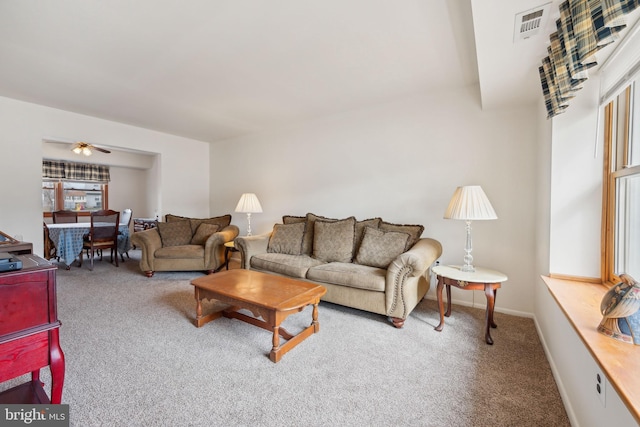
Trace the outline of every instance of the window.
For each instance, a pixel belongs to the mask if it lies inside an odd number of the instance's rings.
[[[90,213],[89,212],[108,208],[107,198],[108,192],[108,184],[71,181],[50,181],[44,180],[42,188],[42,197],[43,213],[49,213],[58,210],[71,210]]]
[[[626,273],[637,279],[640,277],[640,85],[634,82],[605,106],[605,153],[603,209],[603,240],[604,244],[603,279],[607,282],[614,283],[618,281],[620,274]]]
[[[50,160],[43,160],[42,206],[45,216],[49,216],[51,212],[58,210],[70,210],[89,213],[97,210],[108,209],[108,182],[110,178],[108,166],[65,162]]]

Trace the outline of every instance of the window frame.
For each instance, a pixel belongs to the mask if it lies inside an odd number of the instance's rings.
[[[64,184],[71,182],[85,183],[88,181],[68,180],[64,180],[60,179],[56,180],[52,179],[42,179],[43,184],[42,188],[44,191],[44,183],[46,182],[54,184],[54,201],[53,211],[44,211],[43,209],[43,217],[48,218],[52,217],[52,212],[60,210],[65,210],[64,205]],[[99,184],[101,187],[102,209],[104,210],[109,209],[108,198],[108,183],[104,182],[99,183],[95,181],[95,184]],[[90,217],[92,210],[77,210],[79,217]]]
[[[620,282],[620,278],[616,273],[616,239],[617,229],[616,220],[618,216],[617,207],[617,180],[632,176],[640,176],[640,165],[629,165],[633,141],[632,132],[634,109],[636,114],[640,114],[640,100],[634,100],[634,96],[638,93],[635,86],[639,82],[633,81],[604,106],[604,145],[603,168],[602,237],[601,275],[602,283],[609,286]],[[636,132],[640,132],[639,128]]]

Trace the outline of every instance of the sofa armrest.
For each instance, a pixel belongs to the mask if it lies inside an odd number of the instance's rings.
[[[154,271],[153,263],[155,251],[162,247],[162,241],[159,232],[157,228],[152,228],[142,231],[133,233],[131,236],[131,243],[137,247],[140,247],[141,251],[140,267],[142,271]]]
[[[413,308],[422,296],[417,295],[417,291],[420,280],[429,280],[428,273],[429,267],[439,258],[442,253],[442,246],[438,241],[428,238],[421,238],[411,249],[398,256],[389,266],[387,270],[385,294],[386,293],[387,312],[389,316],[396,317],[404,319],[408,315],[409,307]]]
[[[253,255],[267,252],[268,245],[270,236],[271,236],[272,232],[259,235],[245,236],[236,237],[235,242],[235,246],[241,253],[241,268],[246,269],[250,269],[250,260]]]
[[[225,248],[223,244],[234,240],[239,233],[239,228],[232,224],[223,229],[212,234],[205,243],[204,256],[204,264],[206,270],[216,270],[225,263],[224,254]]]

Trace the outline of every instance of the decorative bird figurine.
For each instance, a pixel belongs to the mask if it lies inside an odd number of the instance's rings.
[[[620,275],[621,282],[612,287],[604,296],[601,302],[601,311],[603,318],[598,327],[598,331],[603,334],[612,338],[628,343],[632,343],[636,345],[640,345],[640,284],[627,274]]]

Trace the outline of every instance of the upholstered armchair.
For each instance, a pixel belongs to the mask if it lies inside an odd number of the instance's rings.
[[[142,250],[140,268],[147,277],[152,277],[156,271],[204,271],[210,274],[220,269],[224,264],[225,259],[224,254],[225,250],[224,243],[232,241],[238,236],[239,230],[237,226],[230,224],[231,215],[202,219],[166,215],[166,222],[159,222],[158,227],[134,233],[131,238],[133,244]]]

